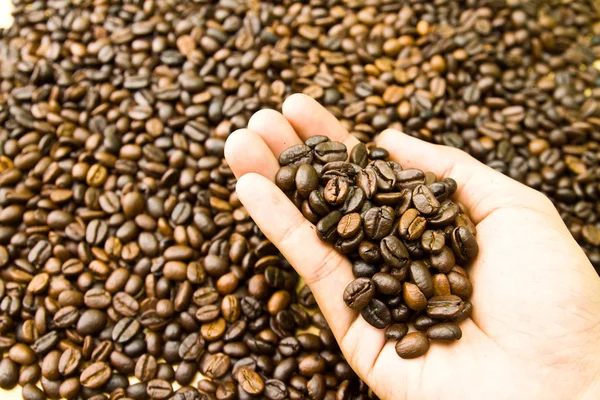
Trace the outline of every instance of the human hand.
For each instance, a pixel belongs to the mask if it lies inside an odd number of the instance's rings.
[[[370,326],[357,312],[348,308],[342,300],[342,293],[353,277],[350,261],[317,238],[312,226],[273,182],[279,166],[277,158],[282,151],[315,135],[327,135],[332,140],[343,142],[350,150],[357,142],[329,112],[312,99],[303,95],[293,95],[283,104],[283,114],[270,110],[259,111],[250,120],[248,128],[234,132],[227,141],[225,155],[238,180],[237,191],[239,198],[262,231],[278,248],[310,287],[348,362],[381,399],[551,399],[600,398],[600,280],[587,258],[570,234],[550,201],[542,194],[521,184],[482,164],[460,150],[426,143],[394,130],[387,130],[378,136],[377,145],[389,150],[391,158],[405,167],[433,171],[439,177],[451,177],[458,182],[458,190],[454,197],[467,207],[476,226],[480,254],[468,269],[473,285],[473,316],[460,324],[463,334],[462,340],[450,343],[436,342],[424,357],[411,360],[399,359],[392,342],[385,343],[383,331]]]

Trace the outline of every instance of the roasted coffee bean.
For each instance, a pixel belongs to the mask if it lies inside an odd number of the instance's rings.
[[[397,341],[403,338],[408,332],[408,326],[403,323],[395,323],[388,326],[385,330],[384,335],[386,340],[392,340]]]
[[[284,166],[279,169],[276,175],[275,180],[276,184],[282,191],[286,192],[290,192],[296,189],[296,183],[295,179],[298,168],[291,166]]]
[[[350,153],[349,161],[354,164],[356,164],[363,168],[367,166],[369,157],[371,153],[367,151],[367,146],[363,143],[357,143],[352,149]]]
[[[337,210],[331,212],[325,216],[317,223],[316,228],[318,237],[323,241],[327,242],[331,242],[336,239],[337,231],[337,226],[343,215]]]
[[[428,218],[427,222],[430,227],[441,228],[449,225],[453,223],[459,214],[459,206],[450,200],[444,200],[441,204],[439,209],[432,217]]]
[[[440,203],[435,196],[429,187],[425,185],[418,185],[413,191],[412,200],[415,207],[419,212],[425,215],[430,215],[436,213],[440,208]]]
[[[426,264],[422,261],[415,261],[410,264],[410,274],[411,280],[428,299],[434,295],[434,283],[431,274],[428,269]]]
[[[390,274],[385,272],[379,272],[374,274],[371,279],[377,291],[382,294],[391,296],[398,295],[402,289],[402,285],[400,281]]]
[[[397,353],[401,358],[408,359],[416,358],[421,356],[425,354],[428,350],[430,346],[429,340],[425,334],[421,332],[412,332],[407,334],[401,339],[397,342],[395,348]]]
[[[365,277],[369,278],[379,271],[379,269],[376,265],[367,263],[361,260],[355,260],[352,265],[352,271],[354,275],[359,278],[361,277]]]
[[[106,363],[102,362],[97,362],[90,365],[81,372],[80,379],[81,384],[86,388],[93,389],[100,388],[103,384],[107,382],[110,377],[112,373],[111,369]]]
[[[455,263],[455,253],[448,246],[443,246],[439,253],[431,254],[429,260],[431,267],[438,271],[442,273],[447,273],[454,267]]]
[[[427,330],[427,337],[432,340],[451,341],[459,340],[462,336],[462,332],[459,326],[454,323],[445,322],[434,325]]]
[[[441,252],[445,245],[446,237],[443,231],[439,230],[427,230],[423,232],[420,241],[422,247],[426,252],[436,254]]]
[[[413,208],[414,209],[409,209],[404,212],[401,217],[398,224],[398,233],[402,239],[409,240],[414,240],[419,238],[425,231],[427,220],[418,213],[420,212]]]
[[[158,379],[154,379],[147,383],[146,390],[146,394],[152,399],[162,400],[167,399],[171,397],[173,391],[172,387],[170,383],[164,380]]]
[[[319,185],[319,177],[315,169],[312,165],[308,164],[303,164],[299,166],[295,175],[295,185],[298,192],[302,197],[307,198],[313,190],[317,189]]]
[[[457,272],[452,271],[447,274],[447,278],[450,288],[451,293],[459,297],[464,300],[467,300],[471,295],[473,290],[472,285],[468,277],[464,275]]]
[[[241,367],[237,372],[236,377],[242,389],[247,393],[251,395],[257,395],[263,392],[265,386],[263,381],[259,374],[252,370],[246,367]]]
[[[413,310],[418,311],[425,309],[427,305],[427,299],[423,292],[422,293],[418,286],[412,283],[408,282],[403,282],[402,294],[405,302],[408,307]]]
[[[19,368],[17,363],[8,358],[3,358],[0,362],[0,386],[2,389],[9,390],[13,388],[18,383],[19,375]]]
[[[364,231],[368,239],[379,240],[390,234],[394,225],[394,210],[387,206],[381,207],[373,207],[366,212],[363,219]]]
[[[458,258],[461,262],[468,262],[475,258],[478,254],[479,250],[477,243],[474,236],[467,228],[461,227],[457,227],[452,231],[451,238],[452,249]]]
[[[323,197],[327,203],[333,206],[338,206],[344,203],[349,193],[350,186],[345,178],[338,177],[330,178],[325,186],[323,192]]]
[[[434,296],[428,300],[426,309],[427,315],[434,319],[449,320],[457,317],[464,306],[463,300],[459,297],[454,295],[450,295],[446,296]]]
[[[332,141],[328,141],[317,144],[314,149],[314,154],[316,159],[325,164],[326,163],[337,161],[345,161],[348,157],[347,150],[345,145],[339,142]]]
[[[373,298],[375,294],[375,283],[368,278],[357,278],[348,285],[344,291],[343,299],[347,306],[356,310],[360,310],[366,307]]]
[[[149,354],[143,354],[136,362],[134,374],[141,382],[148,382],[156,377],[157,371],[157,363],[155,357]]]
[[[362,228],[362,222],[360,214],[356,213],[351,213],[343,216],[339,222],[337,228],[337,232],[340,237],[345,238],[351,238],[356,236]]]
[[[58,365],[58,371],[64,378],[74,373],[78,368],[82,359],[82,355],[80,351],[76,349],[72,348],[67,348],[60,357]]]
[[[298,166],[304,164],[311,164],[314,156],[312,149],[308,146],[302,144],[290,147],[281,153],[279,157],[279,164],[283,166]]]
[[[380,249],[382,257],[386,265],[392,268],[404,268],[410,261],[408,250],[401,240],[394,236],[390,235],[383,238],[380,243]]]
[[[365,307],[361,309],[361,316],[371,325],[377,328],[382,329],[389,325],[391,322],[391,315],[389,310],[386,305],[382,302],[376,299],[372,299]]]

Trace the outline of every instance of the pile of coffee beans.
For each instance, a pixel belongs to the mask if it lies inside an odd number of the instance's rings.
[[[385,161],[389,154],[385,149],[358,144],[352,150],[348,158],[347,148],[343,143],[331,141],[325,136],[313,136],[303,144],[292,146],[280,154],[279,161],[281,167],[276,176],[276,183],[296,205],[307,219],[316,225],[316,234],[322,241],[332,243],[337,250],[351,258],[355,279],[345,289],[343,299],[349,308],[360,311],[361,315],[370,325],[385,330],[386,339],[397,341],[396,350],[401,358],[414,358],[425,354],[429,348],[429,339],[449,341],[459,340],[463,335],[457,323],[471,316],[472,306],[468,300],[472,292],[472,286],[465,271],[457,262],[466,265],[478,255],[478,247],[475,237],[475,227],[461,206],[450,199],[457,189],[457,183],[450,177],[438,182],[434,174],[416,169],[404,169],[396,161]],[[408,333],[408,321],[413,322],[417,332]]]
[[[0,31],[0,352],[0,388],[22,385],[24,398],[164,398],[173,393],[176,399],[284,398],[357,399],[375,397],[348,367],[310,293],[280,254],[262,235],[234,194],[235,179],[223,157],[224,141],[233,130],[245,127],[251,115],[260,108],[279,108],[289,93],[302,92],[320,101],[356,137],[367,144],[382,128],[393,127],[425,140],[461,148],[492,167],[547,194],[596,267],[600,267],[600,75],[596,61],[600,53],[600,25],[594,2],[587,0],[312,0],[308,2],[233,0],[14,0],[14,26]]]

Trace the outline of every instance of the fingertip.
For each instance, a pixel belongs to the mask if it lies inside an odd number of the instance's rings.
[[[277,121],[283,117],[280,113],[274,110],[270,109],[261,109],[253,114],[250,119],[248,123],[248,128],[256,132],[262,132],[269,128],[273,123],[273,121]]]
[[[253,172],[258,173],[270,179],[274,179],[276,173],[279,167],[277,160],[263,139],[254,131],[247,129],[239,129],[231,134],[225,144],[225,157],[234,174],[238,178],[247,173]]]
[[[258,174],[250,172],[243,175],[237,179],[236,187],[236,191],[241,202],[245,203],[255,190],[257,181],[261,176]]]
[[[282,106],[282,111],[283,115],[287,118],[293,118],[297,115],[297,111],[305,109],[307,107],[311,107],[315,105],[315,104],[320,106],[314,99],[304,94],[300,93],[296,93],[289,96],[284,102]]]
[[[245,129],[238,129],[229,135],[227,139],[225,144],[224,153],[226,160],[230,163],[235,157],[244,139],[243,137]]]

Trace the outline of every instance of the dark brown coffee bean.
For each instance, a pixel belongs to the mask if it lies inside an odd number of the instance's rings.
[[[425,334],[421,332],[412,332],[407,334],[401,339],[397,342],[395,347],[397,353],[401,358],[406,359],[410,359],[417,358],[425,354],[429,350],[430,344],[429,340]]]
[[[314,153],[316,159],[325,164],[326,163],[337,161],[345,161],[348,157],[347,150],[346,146],[342,143],[333,141],[328,141],[320,143],[315,146]]]
[[[8,358],[3,358],[0,362],[0,386],[2,389],[9,390],[13,388],[18,383],[19,375],[19,368],[17,363]]]
[[[426,252],[436,254],[441,252],[445,244],[446,237],[443,231],[439,230],[427,230],[423,232],[420,240],[422,247]]]
[[[347,306],[353,309],[358,310],[362,309],[368,305],[375,295],[375,286],[370,278],[357,278],[348,285],[344,291],[343,299]]]
[[[229,371],[231,363],[229,356],[225,354],[221,353],[217,353],[208,356],[203,360],[200,366],[201,373],[206,376],[213,379],[222,377]]]
[[[444,246],[439,253],[431,254],[429,260],[432,268],[442,273],[447,273],[454,267],[455,263],[455,259],[454,252],[448,246]]]
[[[473,289],[472,285],[468,277],[456,272],[452,271],[446,275],[447,277],[450,288],[451,293],[459,297],[464,300],[467,300],[471,296]]]
[[[463,227],[457,227],[452,231],[451,238],[452,249],[460,261],[464,262],[468,262],[472,260],[477,256],[479,249],[475,238],[471,232],[467,229]]]
[[[136,363],[134,373],[137,378],[142,382],[148,382],[156,377],[157,371],[157,364],[156,360],[152,355],[148,354],[142,354]]]
[[[465,305],[460,297],[453,295],[447,296],[434,296],[428,300],[426,310],[427,314],[432,318],[440,320],[449,320],[455,318],[460,312]]]
[[[445,322],[434,325],[427,330],[427,337],[432,340],[451,341],[459,340],[462,336],[462,332],[458,325],[453,323]]]
[[[398,228],[398,232],[401,238],[408,240],[414,240],[419,238],[424,233],[426,226],[427,221],[419,213],[416,209],[408,209],[401,217],[399,221]]]
[[[317,189],[319,185],[319,177],[315,169],[312,165],[307,164],[303,164],[298,167],[295,177],[295,186],[299,193],[302,197],[307,198],[313,190]]]
[[[311,164],[313,160],[313,150],[308,146],[303,144],[301,145],[296,145],[289,148],[282,152],[279,157],[279,164],[282,166],[298,166],[304,164]]]
[[[410,274],[411,280],[428,299],[434,295],[434,283],[431,274],[428,269],[426,264],[422,261],[415,261],[410,264]]]
[[[356,164],[363,168],[368,164],[369,153],[367,151],[366,145],[363,143],[359,143],[353,147],[350,153],[349,162]]]
[[[386,265],[393,268],[404,268],[410,261],[408,250],[401,240],[394,236],[390,235],[383,238],[380,243],[380,249],[382,257]]]
[[[164,380],[158,379],[154,379],[147,383],[146,394],[152,399],[162,400],[167,399],[171,397],[173,391],[172,387],[170,383]]]
[[[363,223],[365,235],[370,239],[379,240],[390,234],[393,229],[394,217],[394,210],[387,206],[381,207],[374,207],[370,209],[364,214]]]
[[[435,196],[429,187],[425,185],[419,185],[413,190],[413,194],[412,198],[414,206],[419,212],[426,215],[430,215],[436,213],[440,208],[440,203]]]
[[[316,225],[317,235],[321,240],[326,242],[330,242],[334,241],[337,237],[337,226],[343,215],[337,210],[331,212],[322,218]]]
[[[383,272],[378,272],[371,278],[374,285],[378,292],[385,295],[389,295],[394,296],[399,294],[402,289],[402,285],[400,281],[390,274]]]
[[[408,326],[403,323],[396,323],[389,326],[385,329],[384,335],[386,340],[392,340],[397,341],[403,338],[408,332]]]
[[[382,302],[376,299],[372,299],[368,305],[361,309],[361,316],[371,325],[377,328],[382,329],[389,325],[391,322],[391,315],[389,310],[386,305]]]

